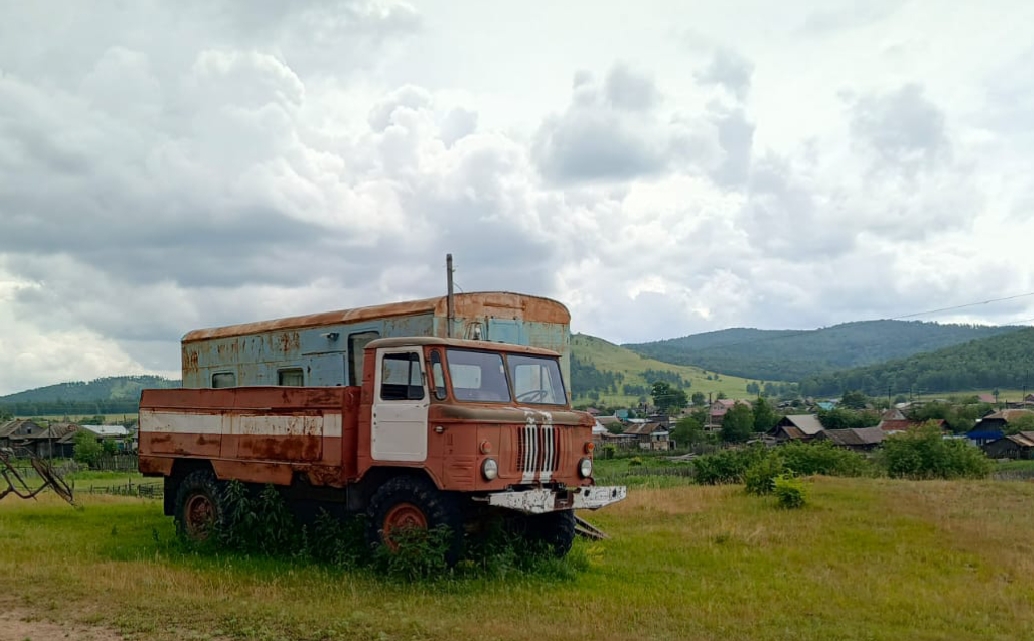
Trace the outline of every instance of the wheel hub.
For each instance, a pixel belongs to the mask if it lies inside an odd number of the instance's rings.
[[[399,503],[391,508],[386,514],[383,521],[382,528],[385,544],[393,551],[397,551],[398,547],[397,541],[393,540],[392,534],[399,531],[412,528],[427,529],[428,525],[427,518],[423,511],[417,506],[411,503]]]
[[[187,500],[185,511],[185,525],[187,530],[193,538],[200,539],[207,538],[209,528],[214,519],[215,509],[212,501],[206,494],[194,494]]]

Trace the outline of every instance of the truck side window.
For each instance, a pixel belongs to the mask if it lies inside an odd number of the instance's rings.
[[[353,386],[361,385],[363,373],[363,363],[364,349],[367,343],[380,337],[377,331],[368,331],[359,333],[350,334],[348,338],[348,344],[347,348],[349,353],[348,370],[348,385]]]
[[[234,373],[230,372],[221,372],[212,374],[212,388],[228,388],[236,386],[236,378]]]
[[[287,369],[278,370],[278,384],[282,386],[304,386],[304,374],[302,368],[291,368]]]
[[[424,398],[424,391],[419,354],[415,352],[385,353],[382,358],[380,398],[384,400],[420,400]]]
[[[434,394],[436,399],[441,400],[445,400],[447,396],[441,353],[437,350],[432,350],[430,355],[432,384],[434,387]]]

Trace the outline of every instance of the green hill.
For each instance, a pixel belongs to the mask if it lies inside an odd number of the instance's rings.
[[[575,404],[597,403],[616,405],[637,404],[640,397],[649,397],[650,384],[662,379],[687,391],[687,395],[697,392],[716,394],[723,391],[729,398],[742,398],[754,395],[746,390],[752,382],[745,379],[717,373],[697,367],[687,367],[669,364],[643,357],[627,348],[610,343],[602,339],[582,334],[572,336],[572,388]]]
[[[1016,332],[1021,327],[1007,326],[1002,327],[940,324],[927,322],[880,320],[848,323],[820,329],[799,331],[781,330],[731,329],[647,343],[624,345],[629,349],[662,362],[705,368],[747,378],[775,381],[797,381],[844,369],[872,365],[970,341]]]
[[[1015,329],[1007,334],[973,341],[876,365],[823,374],[804,378],[800,384],[802,395],[826,395],[839,394],[847,390],[861,390],[870,395],[907,394],[911,391],[934,392],[984,391],[994,389],[1032,389],[1034,369],[1034,328]]]
[[[0,409],[19,416],[126,413],[137,412],[141,389],[147,388],[172,388],[180,386],[180,381],[154,376],[120,376],[101,378],[86,382],[69,382],[37,388],[0,397]]]

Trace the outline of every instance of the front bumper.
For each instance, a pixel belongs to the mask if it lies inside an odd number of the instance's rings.
[[[532,514],[537,514],[570,509],[586,509],[595,510],[625,499],[627,495],[627,488],[623,486],[593,486],[574,488],[561,491],[546,489],[535,489],[494,493],[489,495],[489,505],[510,509]]]

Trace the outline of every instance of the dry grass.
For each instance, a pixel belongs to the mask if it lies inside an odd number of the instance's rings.
[[[491,578],[403,585],[370,576],[286,561],[188,553],[171,541],[172,527],[155,502],[111,497],[89,497],[83,510],[74,510],[53,500],[0,502],[0,571],[21,598],[19,605],[48,620],[107,625],[138,639],[486,639],[551,640],[671,639],[776,640],[1026,639],[1034,628],[1034,557],[1029,533],[1034,530],[1034,483],[934,482],[819,478],[810,480],[810,505],[801,511],[775,510],[772,500],[746,496],[739,487],[684,487],[634,490],[626,501],[588,517],[613,536],[603,544],[577,544],[576,553],[589,567],[570,581],[532,574],[500,582]]]

